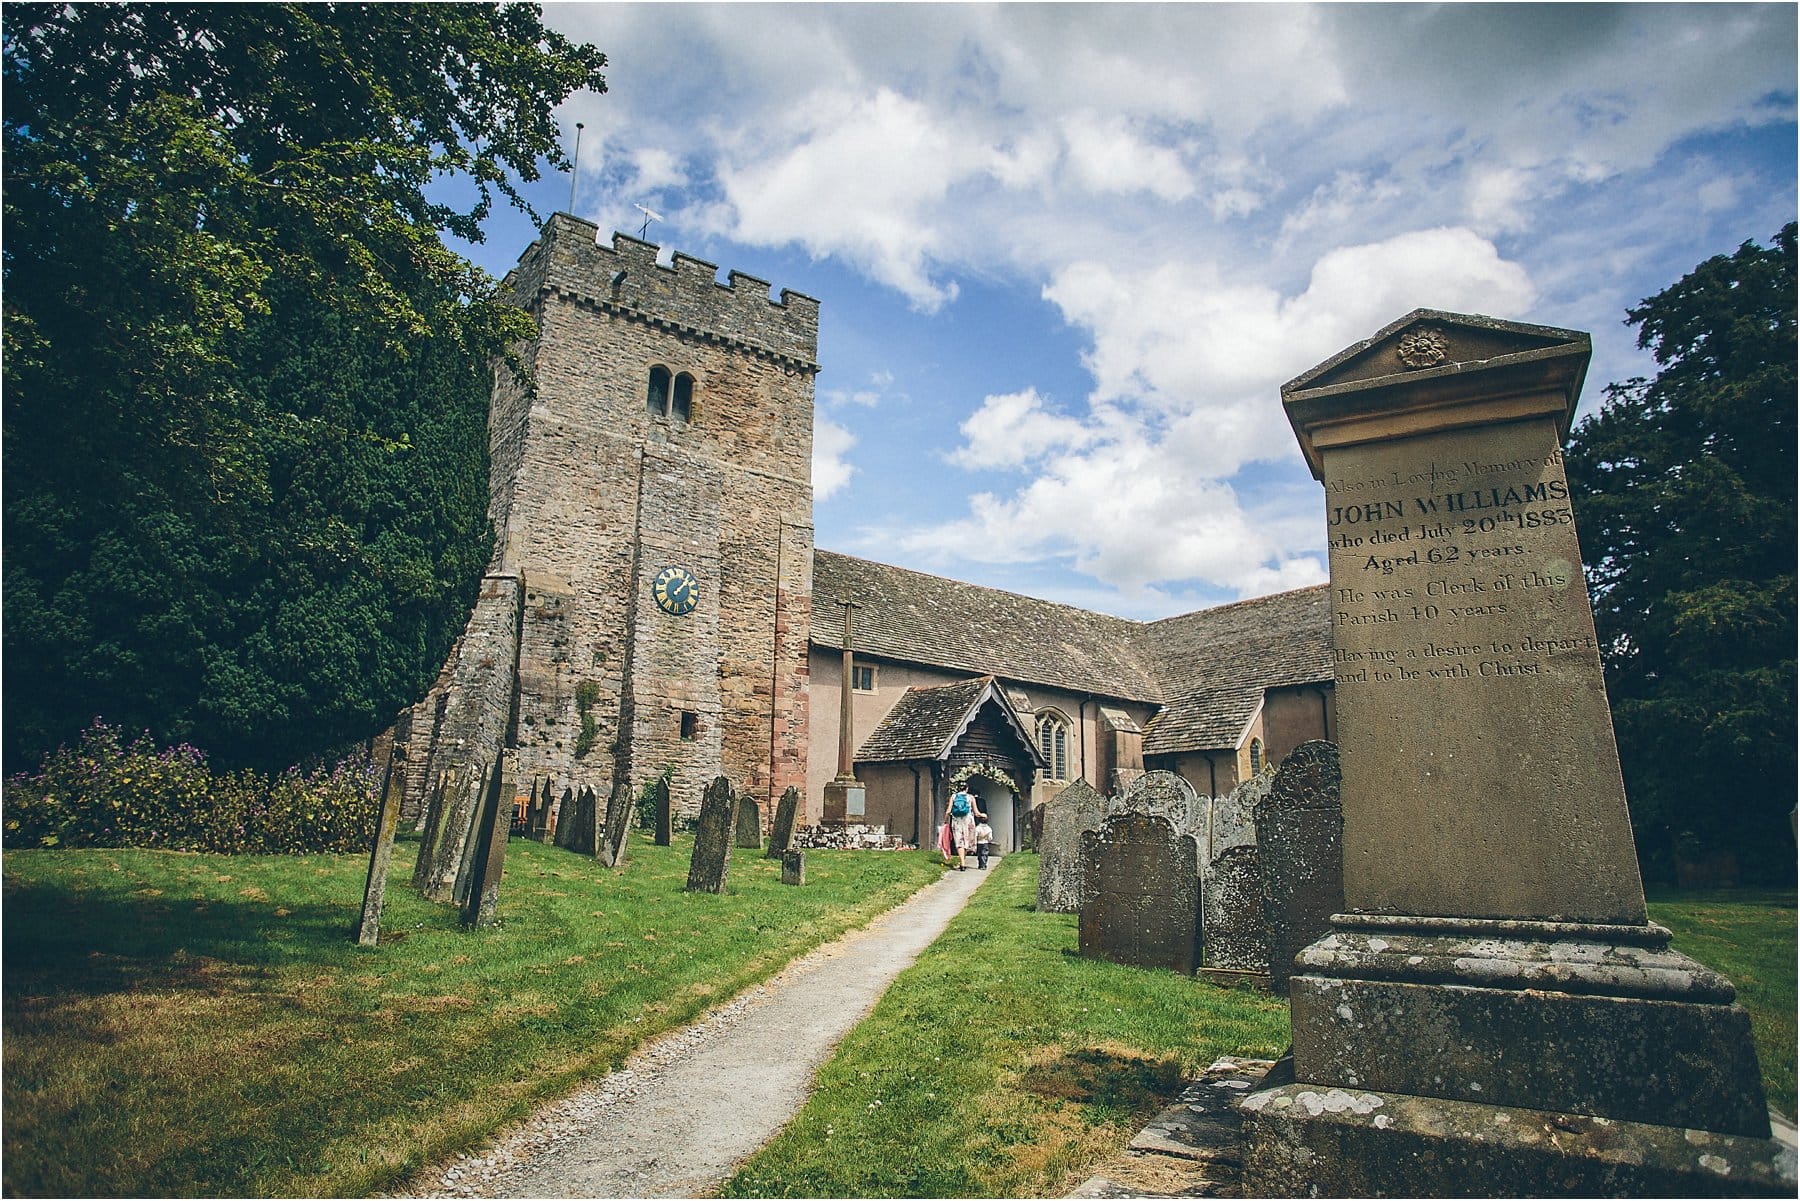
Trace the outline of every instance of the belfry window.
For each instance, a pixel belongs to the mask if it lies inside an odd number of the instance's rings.
[[[1055,781],[1068,780],[1069,723],[1062,714],[1054,710],[1044,710],[1037,715],[1037,735],[1038,747],[1046,762],[1046,772],[1048,779]]]
[[[657,365],[650,369],[646,405],[648,413],[655,417],[665,417],[668,413],[671,373],[665,366]]]
[[[686,424],[690,420],[694,385],[694,377],[684,371],[675,377],[672,401],[669,414],[674,421]]]

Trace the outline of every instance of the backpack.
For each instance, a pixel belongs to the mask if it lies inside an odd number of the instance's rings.
[[[967,816],[970,812],[970,803],[967,795],[959,792],[953,797],[951,808],[951,816],[960,817]]]

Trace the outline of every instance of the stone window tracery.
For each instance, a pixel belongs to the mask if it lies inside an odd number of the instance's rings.
[[[1065,716],[1056,710],[1046,709],[1038,713],[1036,730],[1038,747],[1046,762],[1046,776],[1051,781],[1068,780],[1069,721]]]

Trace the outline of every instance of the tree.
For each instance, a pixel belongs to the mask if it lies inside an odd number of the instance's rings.
[[[1735,857],[1748,875],[1792,879],[1791,810],[1795,802],[1796,546],[1796,225],[1789,223],[1766,248],[1747,241],[1733,254],[1716,256],[1627,314],[1660,368],[1655,378],[1610,385],[1602,410],[1580,423],[1569,443],[1567,461],[1640,857],[1653,872],[1703,858]]]
[[[224,762],[274,768],[371,734],[424,691],[460,630],[488,555],[486,410],[493,358],[531,330],[525,314],[499,301],[494,282],[444,246],[445,232],[477,242],[496,194],[528,211],[513,182],[565,164],[551,110],[578,87],[604,91],[601,52],[544,29],[535,5],[12,5],[0,12],[4,57],[4,533],[6,760],[16,769],[100,716],[168,738],[197,741]],[[451,175],[471,182],[466,210],[447,204],[433,185]]]

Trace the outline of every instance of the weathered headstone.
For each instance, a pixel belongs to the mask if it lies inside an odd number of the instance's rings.
[[[736,819],[737,797],[728,780],[721,775],[705,789],[695,838],[686,890],[713,893],[723,892],[727,877]]]
[[[553,802],[551,781],[545,778],[534,802],[528,835],[531,840],[541,843],[545,841]]]
[[[1310,741],[1294,749],[1280,764],[1267,797],[1254,810],[1262,880],[1262,903],[1267,926],[1268,969],[1271,992],[1287,995],[1287,982],[1294,969],[1294,955],[1331,931],[1330,918],[1344,909],[1342,840],[1341,783],[1337,746],[1329,742]]]
[[[782,874],[781,879],[783,884],[801,886],[805,885],[805,851],[796,849],[782,852]]]
[[[1245,1191],[1253,1195],[1561,1195],[1795,1192],[1793,1156],[1773,1143],[1748,1021],[1728,981],[1667,947],[1669,932],[1647,921],[1561,451],[1591,351],[1585,333],[1419,310],[1282,388],[1287,413],[1326,496],[1343,811],[1344,907],[1330,934],[1305,949],[1290,983],[1294,1081],[1246,1097]]]
[[[424,805],[424,814],[420,845],[416,857],[412,883],[416,891],[426,893],[432,874],[437,844],[440,839],[445,801],[445,791],[455,773],[447,773],[436,780]]]
[[[355,940],[360,945],[377,946],[390,859],[404,792],[403,772],[397,771],[395,761],[400,752],[390,752],[381,787],[382,800],[371,855],[362,910],[355,931]]]
[[[628,779],[616,772],[606,808],[603,827],[600,833],[599,857],[607,867],[622,868],[626,860],[630,829],[632,824],[632,799]]]
[[[1104,819],[1105,800],[1087,782],[1077,780],[1035,811],[1043,815],[1038,838],[1039,870],[1037,908],[1043,912],[1077,912],[1080,908],[1083,871],[1082,833],[1097,829]]]
[[[799,793],[796,787],[790,786],[782,795],[777,805],[774,820],[770,828],[767,858],[781,858],[787,851],[791,842],[799,801]]]
[[[762,849],[762,841],[759,805],[751,798],[740,798],[736,818],[735,845],[740,848]]]
[[[497,916],[497,904],[512,814],[512,788],[508,786],[509,756],[503,753],[491,770],[476,835],[471,841],[475,847],[465,896],[462,902],[462,923],[472,927],[485,927],[493,924]]]
[[[1082,955],[1138,966],[1163,967],[1191,975],[1198,965],[1199,893],[1193,838],[1176,833],[1168,817],[1129,811],[1109,818],[1101,830],[1082,833],[1085,881],[1079,919],[1079,950]]]
[[[652,783],[655,820],[654,844],[658,846],[671,846],[673,821],[670,782],[669,777],[665,774],[657,777]]]
[[[498,764],[498,760],[487,768],[472,769],[464,790],[470,795],[467,810],[467,828],[460,842],[460,852],[453,880],[444,899],[460,908],[467,900],[472,879],[477,872],[476,861],[481,851],[481,832],[487,798]]]
[[[1226,849],[1209,864],[1202,887],[1202,963],[1209,973],[1267,975],[1270,965],[1270,938],[1263,905],[1263,876],[1259,848],[1253,844],[1237,844]]]

